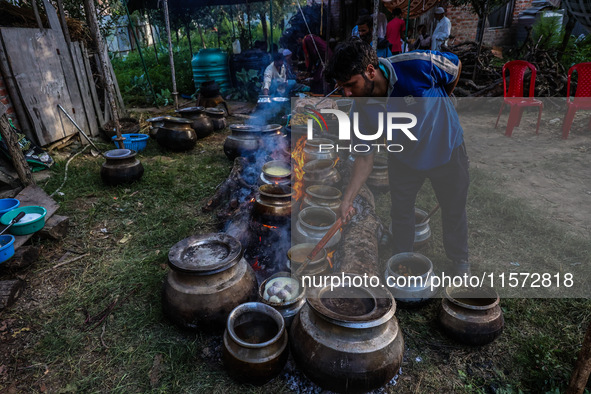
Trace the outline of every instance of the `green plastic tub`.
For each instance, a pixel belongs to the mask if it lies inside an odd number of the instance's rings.
[[[6,226],[21,212],[25,212],[25,216],[21,220],[10,227],[9,232],[14,235],[25,235],[34,233],[42,229],[45,224],[45,219],[47,212],[45,208],[40,206],[24,206],[12,210],[4,214],[0,219],[0,223]]]

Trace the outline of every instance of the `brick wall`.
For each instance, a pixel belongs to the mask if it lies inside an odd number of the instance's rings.
[[[8,107],[7,114],[12,120],[15,127],[19,127],[14,109],[10,100],[9,94],[6,86],[4,81],[2,73],[0,73],[0,102],[1,102]]]
[[[449,6],[446,15],[450,20],[452,25],[451,33],[455,38],[455,44],[465,41],[475,41],[478,27],[478,16],[472,10],[470,6],[454,7]],[[486,26],[483,41],[486,45],[506,45],[511,44],[512,28],[490,28]],[[516,25],[519,13],[531,6],[532,0],[515,0],[515,4],[513,12],[512,27]]]

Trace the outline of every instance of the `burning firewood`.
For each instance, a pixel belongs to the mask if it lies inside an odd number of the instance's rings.
[[[247,159],[242,157],[238,157],[234,160],[234,164],[229,176],[217,187],[215,193],[202,208],[202,212],[210,212],[225,203],[230,201],[227,208],[232,208],[232,203],[236,209],[237,199],[234,203],[231,200],[232,194],[237,190],[244,188],[250,190],[250,194],[254,194],[256,190],[256,185],[251,185],[244,181],[241,174],[242,174],[247,163]]]

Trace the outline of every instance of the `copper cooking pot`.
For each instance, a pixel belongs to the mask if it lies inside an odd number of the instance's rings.
[[[504,320],[501,308],[499,304],[500,299],[495,290],[487,287],[477,288],[459,288],[449,287],[445,289],[439,313],[439,321],[445,332],[454,339],[462,343],[473,345],[483,345],[491,342],[500,335],[504,326]]]
[[[178,325],[187,329],[218,328],[223,327],[230,312],[237,306],[243,303],[256,300],[257,296],[257,281],[253,270],[243,257],[243,247],[234,237],[221,233],[212,233],[203,235],[195,235],[182,240],[171,248],[168,254],[170,270],[164,282],[163,291],[163,309],[165,316]]]
[[[304,197],[303,207],[313,206],[330,208],[333,212],[338,213],[342,202],[341,200],[342,192],[335,187],[323,185],[314,185],[306,188],[306,193]]]
[[[270,306],[259,302],[249,302],[237,306],[230,314],[227,321],[226,329],[223,336],[223,349],[222,358],[228,374],[238,381],[261,385],[267,382],[279,374],[287,362],[288,354],[288,337],[282,315]]]
[[[273,223],[290,219],[292,210],[292,197],[295,193],[291,187],[282,185],[261,185],[259,189],[253,209],[253,217],[262,224]]]
[[[303,181],[306,188],[315,185],[324,185],[336,187],[338,188],[341,183],[341,177],[335,166],[335,161],[330,159],[320,159],[307,162],[303,167],[304,174],[303,177]]]
[[[402,333],[394,316],[396,305],[394,300],[388,291],[382,288],[370,288],[341,286],[333,289],[329,286],[308,288],[307,303],[296,317],[290,331],[290,343],[292,354],[297,365],[313,382],[325,389],[337,392],[365,392],[374,390],[388,383],[398,372],[403,359],[404,345]],[[352,278],[357,275],[344,274]]]
[[[163,125],[159,127],[156,137],[157,142],[165,148],[175,151],[187,151],[192,149],[196,146],[197,136],[194,129],[191,126],[193,120],[182,118],[166,116],[162,118]]]
[[[104,158],[107,160],[103,164],[100,172],[101,178],[105,184],[112,186],[128,183],[131,183],[140,179],[144,172],[144,168],[140,161],[136,157],[137,152],[129,149],[115,149],[104,152]]]
[[[275,160],[266,163],[263,165],[261,174],[259,178],[259,184],[261,185],[265,184],[276,185],[290,185],[292,172],[290,163],[283,161],[279,160]]]
[[[176,110],[176,112],[185,118],[192,120],[191,126],[195,131],[197,138],[203,138],[208,136],[214,132],[214,126],[212,121],[205,113],[205,108],[201,106],[195,107],[189,107]]]

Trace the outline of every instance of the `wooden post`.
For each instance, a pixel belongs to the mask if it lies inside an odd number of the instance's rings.
[[[168,0],[163,0],[163,6],[164,10],[165,22],[168,38],[169,62],[170,60],[171,73],[173,90],[172,94],[174,98],[175,105],[175,109],[178,109],[178,95],[176,83],[176,79],[174,63],[174,58],[172,46],[170,26],[170,23],[168,7]]]
[[[68,29],[63,6],[62,1],[63,0],[57,0],[58,9],[59,13],[61,26],[62,26],[63,34],[65,38],[68,48],[70,48],[71,40]]]
[[[31,172],[24,155],[19,146],[16,134],[12,132],[8,119],[5,113],[7,109],[3,103],[0,103],[0,133],[8,148],[14,166],[23,185],[27,186],[35,184]]]
[[[155,53],[156,63],[157,64],[159,64],[158,54],[158,50],[156,44],[156,29],[153,27],[149,11],[146,13],[148,21],[148,25],[150,30],[152,40]]]
[[[106,88],[107,98],[111,108],[117,136],[116,140],[120,148],[124,148],[120,127],[119,118],[115,96],[115,92],[113,84],[112,75],[110,74],[108,65],[110,61],[106,47],[101,35],[99,28],[94,1],[92,0],[84,0],[84,6],[88,24],[90,30],[96,45],[97,45],[99,58],[102,65],[102,74],[104,83]]]
[[[576,364],[567,389],[565,394],[583,394],[591,373],[591,322],[587,329],[583,342],[582,347],[579,353]]]
[[[36,0],[31,0],[31,3],[34,13],[38,26],[41,29],[43,29],[43,25],[40,16],[37,3],[36,4]]]

